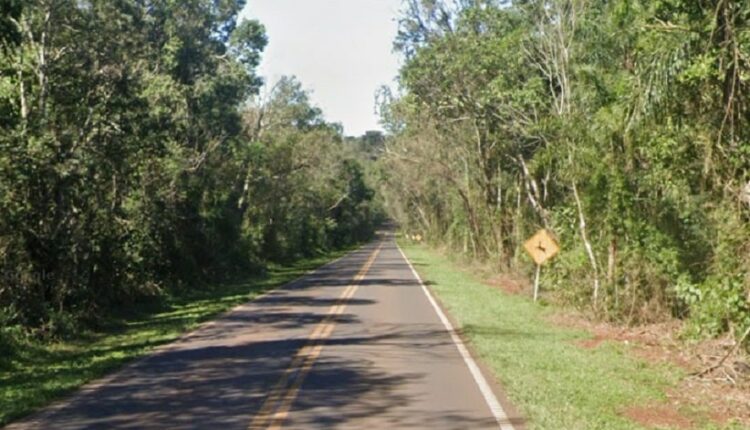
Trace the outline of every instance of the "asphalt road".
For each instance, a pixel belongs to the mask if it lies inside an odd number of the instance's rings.
[[[313,428],[378,429],[521,429],[520,421],[502,399],[499,391],[474,362],[459,339],[390,236],[386,236],[305,277],[242,306],[167,347],[109,377],[86,386],[75,395],[28,419],[12,425],[8,429],[239,429],[309,429]]]

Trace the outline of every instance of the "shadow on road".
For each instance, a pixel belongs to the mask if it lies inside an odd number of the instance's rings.
[[[305,345],[312,330],[322,321],[369,256],[371,246],[309,276],[237,309],[159,352],[96,384],[89,385],[68,401],[11,428],[97,429],[194,428],[246,429],[252,418],[299,350]],[[412,371],[384,372],[376,366],[377,352],[369,356],[365,354],[322,355],[315,363],[305,382],[304,392],[294,404],[294,419],[287,424],[294,428],[328,428],[345,425],[355,419],[376,417],[390,428],[430,428],[451,429],[496,427],[493,418],[471,416],[449,409],[422,411],[414,391],[404,389],[427,376],[423,373]],[[358,310],[379,305],[375,299],[353,298],[347,302],[346,312],[336,316],[337,334],[323,341],[324,351],[341,346],[356,346],[358,351],[378,351],[387,346],[389,356],[404,360],[456,360],[455,350],[446,331],[436,325],[388,324],[375,327],[362,325]],[[386,274],[399,264],[394,258],[381,260],[371,276],[359,284],[362,289],[371,285],[421,288],[414,280],[392,278]]]

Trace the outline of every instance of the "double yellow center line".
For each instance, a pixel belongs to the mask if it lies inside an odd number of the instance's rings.
[[[322,351],[324,341],[331,335],[336,324],[335,319],[344,312],[348,301],[355,293],[360,283],[367,273],[374,262],[382,247],[382,242],[373,252],[347,288],[342,293],[335,304],[328,311],[324,319],[318,324],[310,335],[306,344],[294,356],[291,364],[284,372],[279,380],[274,386],[258,412],[248,427],[249,430],[263,429],[274,430],[280,429],[289,412],[303,382],[311,370],[314,363]]]

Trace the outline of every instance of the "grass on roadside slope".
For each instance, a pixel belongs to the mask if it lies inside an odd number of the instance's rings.
[[[493,371],[512,401],[527,419],[529,428],[557,430],[612,429],[637,429],[641,427],[621,416],[619,412],[628,407],[665,402],[665,390],[674,386],[683,374],[675,368],[650,365],[631,357],[622,345],[606,342],[594,349],[584,349],[574,343],[578,340],[591,339],[590,335],[584,332],[555,326],[544,318],[550,311],[524,297],[509,295],[484,284],[474,276],[459,269],[456,263],[423,246],[400,243],[417,270],[460,326],[465,336],[485,364]]]
[[[265,291],[280,286],[345,253],[340,251],[312,259],[302,260],[286,267],[272,266],[266,275],[240,283],[221,285],[211,288],[188,292],[171,298],[167,302],[157,306],[136,308],[127,315],[114,318],[100,331],[83,333],[76,339],[52,344],[30,343],[22,345],[18,354],[6,368],[0,368],[0,426],[28,414],[86,383],[118,368],[131,360],[145,355],[156,346],[171,342],[200,323],[208,320],[220,313],[246,301]]]

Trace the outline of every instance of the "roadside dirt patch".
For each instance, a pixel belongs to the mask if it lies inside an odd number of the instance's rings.
[[[603,336],[595,335],[595,337],[591,339],[581,340],[576,342],[577,345],[585,349],[594,349],[607,339]]]
[[[575,344],[585,349],[594,349],[606,341],[618,342],[629,346],[631,352],[639,358],[650,363],[667,364],[675,365],[689,372],[695,371],[696,367],[694,352],[682,341],[678,337],[682,327],[682,323],[678,321],[673,321],[633,327],[624,327],[602,322],[594,322],[577,315],[559,313],[549,318],[555,324],[588,331],[594,338],[577,341]]]
[[[664,428],[689,429],[693,427],[693,422],[678,412],[676,408],[666,405],[659,405],[657,406],[646,406],[630,407],[623,412],[623,415],[635,422],[645,427],[652,428]]]
[[[521,276],[508,273],[504,273],[502,274],[496,275],[484,281],[485,284],[491,287],[497,288],[509,294],[514,294],[514,295],[527,293],[531,291],[531,287],[527,279]]]
[[[549,317],[553,324],[584,330],[590,333],[592,338],[574,342],[579,348],[593,350],[605,342],[615,342],[625,344],[632,355],[648,363],[676,366],[684,370],[685,376],[667,395],[669,406],[647,407],[634,407],[623,411],[624,415],[644,425],[648,419],[655,428],[670,426],[677,428],[690,428],[691,420],[682,416],[682,427],[675,425],[679,419],[679,410],[694,410],[698,414],[695,418],[698,422],[711,421],[722,425],[733,421],[750,428],[750,363],[747,356],[730,357],[724,364],[708,374],[697,376],[704,370],[719,362],[735,345],[729,337],[693,343],[687,343],[678,337],[684,326],[678,320],[635,327],[624,327],[606,323],[591,321],[578,314],[559,313]],[[675,424],[662,424],[659,420],[662,415],[665,420],[675,419]]]

